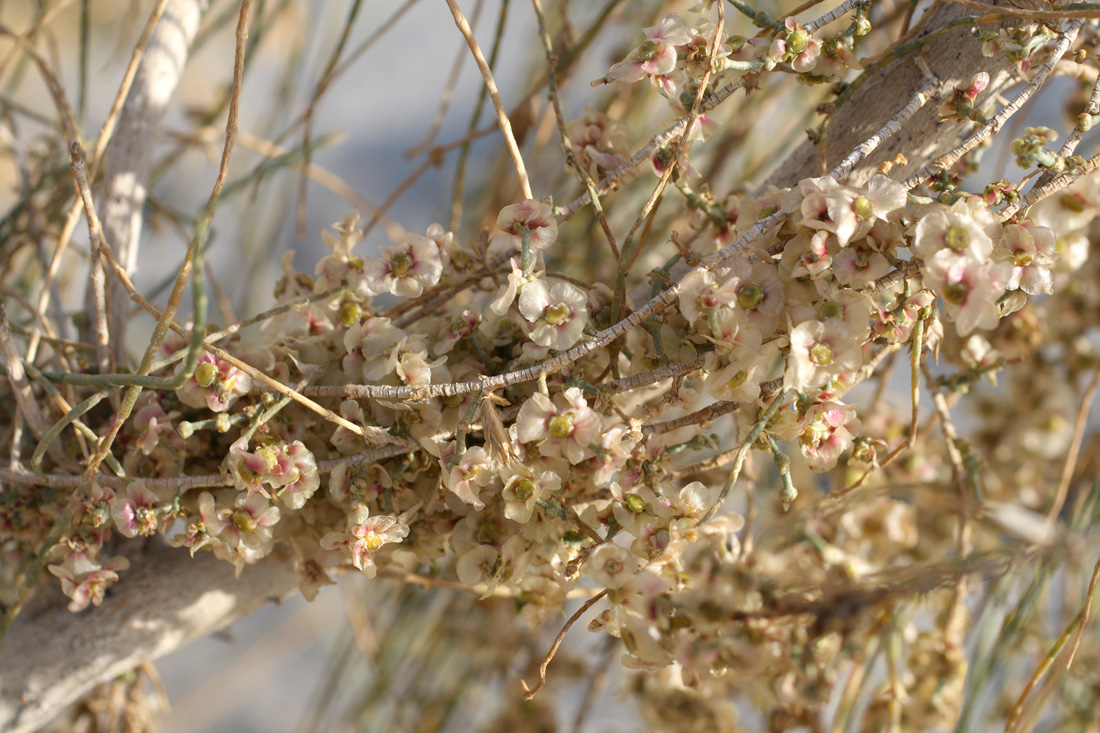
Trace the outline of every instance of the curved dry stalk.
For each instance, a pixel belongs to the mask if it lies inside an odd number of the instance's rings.
[[[539,0],[532,0],[539,23],[540,35],[545,51],[547,62],[548,97],[554,112],[556,125],[567,163],[582,182],[592,204],[594,213],[606,237],[612,255],[617,261],[620,256],[615,238],[602,207],[595,183],[587,170],[577,162],[572,144],[567,133],[559,96],[556,69],[558,62],[549,33],[544,13]]]
[[[581,616],[606,595],[608,591],[605,589],[585,602],[565,623],[556,638],[539,668],[539,679],[533,687],[529,687],[526,682],[521,680],[521,686],[524,692],[524,698],[528,700],[532,699],[546,682],[546,670],[571,627]]]
[[[226,179],[236,134],[241,88],[243,81],[244,54],[250,5],[250,0],[242,0],[237,29],[234,71],[234,83],[226,129],[226,140],[218,176],[184,263],[177,276],[168,302],[157,325],[137,372],[139,376],[147,375],[182,299],[183,292],[195,261],[200,265],[195,276],[196,315],[204,322],[205,317],[205,294],[201,287],[202,246],[212,221],[218,200]],[[135,385],[128,388],[106,435],[101,440],[83,473],[79,484],[43,542],[24,578],[16,601],[5,613],[0,633],[0,643],[20,610],[44,565],[47,555],[68,528],[76,508],[80,505],[96,476],[100,465],[110,451],[114,440],[134,408],[143,387]],[[204,325],[197,319],[194,330],[200,343]]]

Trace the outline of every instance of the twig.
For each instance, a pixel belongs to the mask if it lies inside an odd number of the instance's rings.
[[[684,363],[675,363],[642,373],[595,385],[596,389],[601,393],[619,393],[648,386],[664,380],[681,376],[703,368],[706,361],[705,357],[701,357],[692,362]]]
[[[741,403],[729,401],[720,401],[684,416],[675,419],[643,426],[643,434],[660,434],[670,432],[686,426],[701,424],[733,412],[740,407]]]
[[[94,332],[98,373],[105,374],[113,371],[110,347],[110,334],[108,323],[106,290],[102,254],[102,250],[106,248],[105,239],[88,183],[85,166],[84,154],[79,142],[74,141],[71,148],[70,167],[87,219],[91,249],[90,276],[90,288],[92,295]]]
[[[1072,631],[1074,640],[1068,652],[1064,666],[1060,667],[1056,673],[1058,678],[1068,672],[1072,665],[1085,628],[1091,617],[1091,608],[1100,578],[1100,561],[1094,567],[1083,607],[1055,642],[1038,666],[1008,715],[1005,727],[1006,733],[1015,733],[1021,729],[1025,711],[1025,706],[1032,693],[1066,648]]]
[[[446,0],[456,24],[466,41],[476,61],[497,113],[498,125],[504,137],[521,185],[524,197],[529,200],[534,198],[522,156],[512,130],[511,125],[499,94],[492,72],[479,47],[468,23],[458,6],[455,0]]]
[[[572,625],[590,608],[606,595],[608,591],[604,589],[584,603],[564,624],[539,668],[539,680],[533,687],[529,687],[525,681],[521,680],[521,686],[524,691],[524,700],[531,700],[546,682],[546,670]]]
[[[707,511],[697,524],[704,524],[717,512],[740,476],[747,455],[776,413],[790,398],[792,394],[791,390],[786,390],[775,396],[766,409],[762,410],[757,420],[749,434],[742,442],[735,455],[734,464],[720,493],[714,504]]]
[[[556,72],[557,58],[554,52],[541,3],[537,0],[532,0],[539,23],[540,33],[547,59],[548,95],[553,110],[561,144],[568,164],[576,173],[589,195],[595,215],[607,239],[612,256],[618,259],[620,255],[616,244],[616,240],[605,215],[595,184],[588,172],[576,159],[571,141],[567,133],[559,97]]]
[[[312,161],[312,149],[310,142],[312,135],[314,117],[321,98],[334,79],[336,66],[354,28],[356,19],[362,7],[362,0],[353,0],[341,28],[341,33],[316,85],[306,108],[302,125],[302,148],[304,152],[304,165],[307,169]],[[299,178],[297,202],[298,239],[306,239],[307,201],[308,189],[304,172]]]
[[[1048,526],[1053,526],[1061,512],[1068,495],[1069,488],[1078,460],[1086,426],[1090,408],[1100,382],[1100,363],[1093,370],[1092,376],[1081,399],[1076,418],[1073,435],[1054,500],[1047,516]]]
[[[1037,185],[1025,195],[1005,207],[998,215],[1001,222],[1005,222],[1012,218],[1019,211],[1024,210],[1038,202],[1071,185],[1083,176],[1097,169],[1100,165],[1100,153],[1096,153],[1085,161],[1084,165],[1062,174],[1055,178],[1041,185]]]

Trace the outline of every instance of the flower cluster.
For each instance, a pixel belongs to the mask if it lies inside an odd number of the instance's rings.
[[[705,144],[745,124],[712,114],[715,89],[739,80],[749,92],[783,75],[809,83],[840,80],[860,66],[855,54],[871,11],[859,3],[847,28],[752,13],[753,38],[727,34],[742,18],[703,2],[698,20],[663,14],[605,78],[616,100],[558,127],[578,180],[532,194],[499,187],[471,230],[434,225],[372,250],[357,211],[321,235],[328,252],[303,273],[285,256],[273,308],[257,329],[236,328],[207,354],[178,389],[144,391],[124,426],[89,411],[79,436],[19,487],[0,486],[0,552],[36,557],[59,516],[70,522],[44,561],[78,611],[101,602],[126,568],[125,549],[158,534],[191,553],[208,552],[242,572],[273,553],[293,559],[302,593],[311,599],[332,570],[462,588],[532,625],[558,618],[571,598],[592,598],[588,629],[614,639],[650,727],[662,730],[736,730],[734,699],[752,699],[774,729],[817,728],[828,709],[867,710],[862,727],[903,730],[952,726],[967,667],[961,630],[972,607],[958,578],[1011,557],[1019,536],[1041,549],[1057,527],[1095,524],[1078,384],[1097,370],[1100,263],[1090,256],[1090,229],[1100,212],[1100,184],[1070,152],[1050,152],[1053,130],[1028,127],[1010,149],[1045,189],[1056,172],[1081,179],[1033,205],[1026,178],[970,186],[975,156],[908,187],[890,162],[750,190],[713,172],[723,169],[684,143],[631,158],[626,123],[646,94],[681,117],[703,110],[680,140]],[[937,111],[945,127],[986,123],[996,75],[968,70]],[[77,451],[114,428],[119,434],[104,467],[75,499],[57,487]],[[979,31],[988,52],[1006,53],[1026,72],[1048,29]],[[681,175],[641,196],[625,168],[647,159],[664,171],[677,154]],[[889,680],[882,689],[866,654],[888,636]],[[17,571],[0,564],[0,603],[12,606]],[[584,203],[554,205],[596,191],[608,210],[574,215]],[[649,200],[624,240],[620,211]],[[187,339],[171,337],[165,355],[179,361]],[[923,700],[914,713],[897,709],[907,692]]]

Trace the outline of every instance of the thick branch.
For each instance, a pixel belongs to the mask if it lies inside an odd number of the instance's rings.
[[[170,0],[151,37],[120,116],[109,150],[102,182],[98,189],[104,235],[128,274],[132,277],[136,269],[148,181],[154,149],[160,137],[159,130],[169,103],[174,95],[198,27],[204,2],[200,0]],[[108,292],[110,327],[116,363],[125,364],[125,340],[129,303],[127,293],[117,278],[110,278]]]
[[[802,143],[771,175],[764,185],[791,186],[803,178],[821,176],[839,164],[847,154],[873,135],[907,104],[922,85],[921,71],[914,59],[918,55],[926,62],[931,72],[949,90],[956,86],[967,87],[975,74],[983,70],[990,74],[990,83],[982,97],[987,100],[1018,81],[1003,55],[982,57],[980,42],[971,36],[973,25],[963,24],[944,32],[940,30],[973,14],[961,8],[945,5],[932,13],[918,37],[898,48],[898,57],[888,63],[877,73],[872,73],[831,116],[821,144]],[[899,133],[886,140],[855,168],[846,182],[855,185],[866,183],[884,160],[893,162],[897,154],[903,154],[909,163],[892,168],[891,177],[899,180],[923,167],[973,126],[970,122],[940,122],[937,104],[926,105],[909,119]],[[995,30],[997,25],[986,25],[984,29]],[[920,40],[932,37],[925,46]]]
[[[0,730],[17,733],[37,730],[95,685],[217,630],[269,603],[276,602],[295,587],[292,563],[271,556],[243,570],[239,579],[234,577],[234,567],[204,551],[191,558],[186,550],[157,546],[134,563],[100,606],[75,615],[66,609],[67,599],[53,588],[39,590],[42,596],[18,618],[0,651]]]

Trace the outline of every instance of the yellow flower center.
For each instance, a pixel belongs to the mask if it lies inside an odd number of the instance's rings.
[[[156,512],[150,507],[139,506],[135,510],[135,520],[144,535],[151,532],[156,526]]]
[[[853,208],[857,218],[862,221],[866,221],[874,217],[874,209],[872,204],[868,198],[864,196],[858,196],[853,203]]]
[[[364,536],[361,541],[366,550],[372,552],[376,551],[382,547],[384,543],[383,537],[377,532],[373,530],[369,530]]]
[[[819,319],[823,321],[829,319],[841,317],[843,313],[843,309],[841,305],[835,301],[830,300],[825,302],[819,307],[818,314]]]
[[[635,493],[629,493],[625,498],[624,502],[628,508],[635,514],[639,514],[645,511],[646,507],[646,502],[641,496]]]
[[[491,544],[497,541],[500,536],[500,529],[494,521],[486,521],[479,526],[477,532],[477,537],[478,541],[484,544]]]
[[[531,480],[525,478],[517,482],[514,490],[514,494],[517,501],[525,503],[530,498],[534,492],[535,486]]]
[[[955,250],[962,250],[969,246],[970,240],[970,235],[966,228],[959,226],[955,226],[950,228],[947,232],[945,241],[948,247]]]
[[[196,367],[194,374],[195,381],[203,388],[209,388],[214,382],[217,376],[218,370],[214,364],[209,362],[203,362]]]
[[[565,303],[556,303],[547,309],[545,315],[545,319],[551,326],[559,326],[566,322],[570,315],[570,309]]]
[[[954,305],[960,305],[966,302],[969,292],[969,285],[964,282],[961,282],[947,285],[944,290],[944,297],[946,301]]]
[[[236,510],[232,516],[232,520],[235,527],[241,532],[246,534],[254,532],[258,526],[252,515],[245,511],[241,510]]]
[[[271,448],[265,446],[257,450],[256,455],[258,457],[264,462],[265,470],[270,471],[276,467],[278,460],[276,451]]]
[[[345,303],[340,308],[338,318],[343,325],[350,327],[360,317],[361,309],[359,305],[355,303]]]
[[[414,264],[412,258],[407,252],[401,250],[392,254],[389,260],[390,268],[391,272],[398,277],[403,277],[409,273]]]
[[[549,432],[552,437],[559,440],[568,438],[572,434],[574,427],[572,419],[566,416],[556,416],[549,421]]]
[[[788,50],[795,54],[799,54],[806,50],[809,44],[810,39],[810,35],[803,30],[799,29],[788,33],[786,38]]]
[[[764,300],[765,294],[763,289],[759,284],[753,283],[748,283],[739,290],[737,296],[738,305],[746,309],[754,309]]]
[[[730,388],[735,388],[744,384],[747,379],[747,370],[742,369],[735,374],[732,378],[727,381],[726,386]]]
[[[812,362],[820,367],[832,363],[833,359],[833,351],[827,344],[820,342],[813,345],[809,350],[809,357]]]

